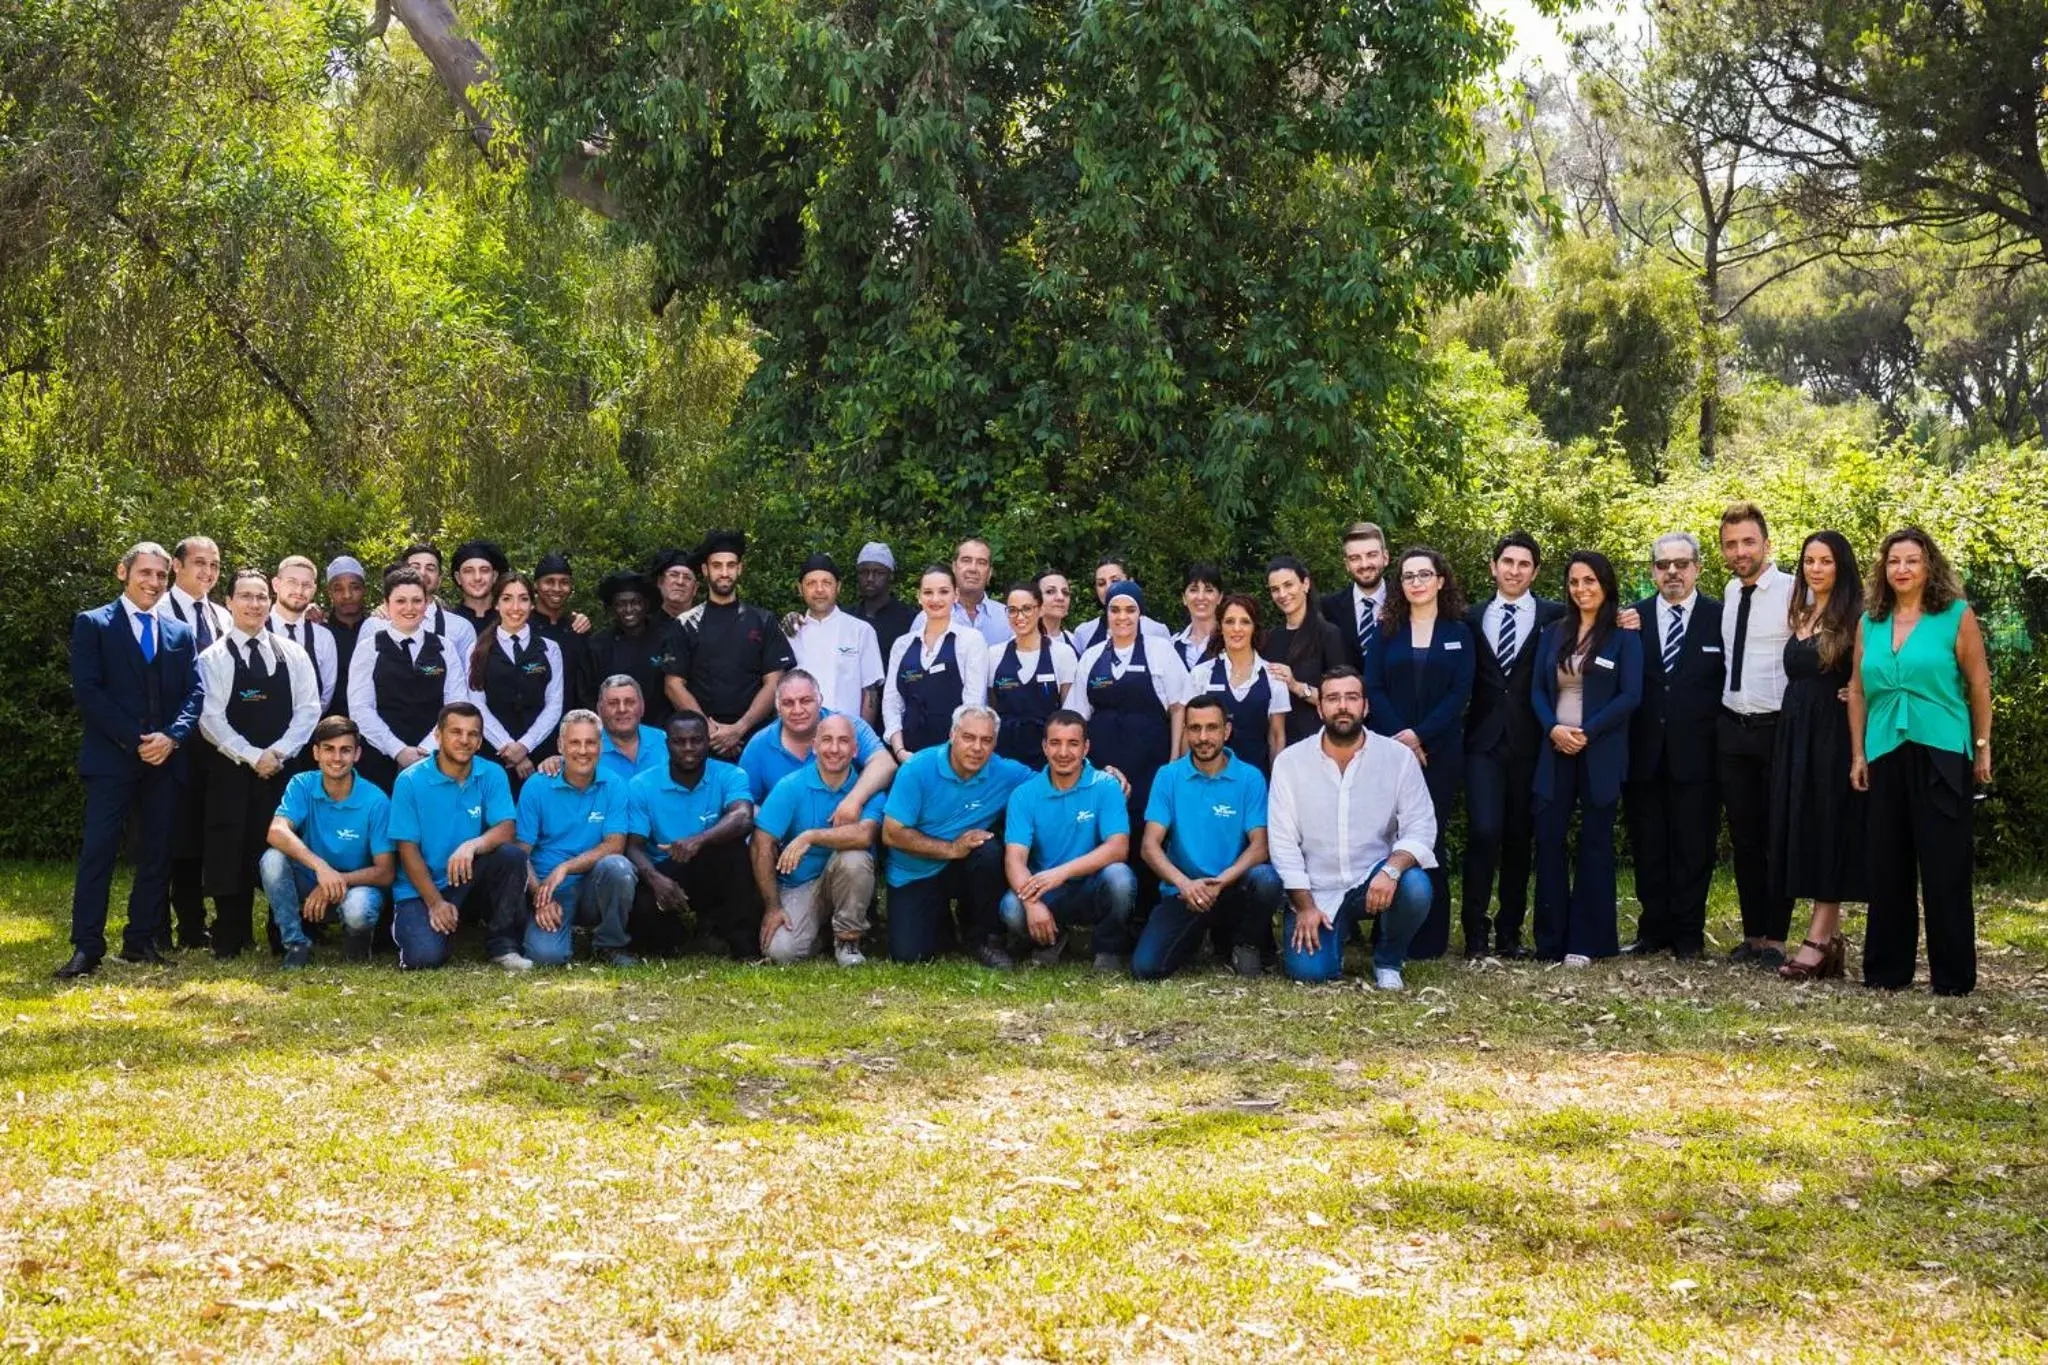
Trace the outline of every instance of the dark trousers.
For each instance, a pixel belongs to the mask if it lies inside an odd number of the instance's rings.
[[[528,854],[516,844],[508,842],[474,858],[469,881],[441,892],[467,922],[483,922],[487,956],[493,958],[520,950],[531,911],[527,894]],[[432,927],[425,902],[415,897],[411,883],[401,872],[393,918],[393,937],[398,949],[401,970],[440,968],[449,959],[455,933],[443,934]]]
[[[1627,825],[1635,871],[1635,887],[1642,908],[1635,940],[1645,949],[1672,949],[1688,953],[1703,951],[1707,901],[1713,872],[1720,817],[1717,788],[1712,781],[1682,782],[1661,776],[1625,786]]]
[[[129,899],[122,946],[130,952],[154,946],[165,925],[165,909],[175,808],[184,786],[183,772],[137,763],[124,774],[85,777],[86,805],[84,832],[74,884],[71,941],[75,949],[97,960],[106,954],[105,928],[113,875],[131,811],[139,814],[135,874]]]
[[[760,931],[764,908],[753,880],[746,839],[705,848],[685,864],[664,858],[653,861],[654,868],[682,887],[699,933],[717,942],[731,959],[747,960],[761,956]],[[643,877],[637,884],[628,929],[634,947],[644,953],[672,955],[682,950],[684,943],[683,924],[657,907],[652,890]]]
[[[1792,913],[1792,898],[1775,894],[1769,861],[1772,775],[1777,716],[1740,718],[1724,711],[1718,720],[1717,772],[1732,846],[1736,885],[1745,939],[1783,940],[1787,937]]]
[[[1437,838],[1433,848],[1438,866],[1426,872],[1432,887],[1431,909],[1409,945],[1407,956],[1409,961],[1431,960],[1443,957],[1450,944],[1450,866],[1448,834],[1457,796],[1464,777],[1463,764],[1432,762],[1423,769],[1437,822]]]
[[[1000,938],[999,904],[1007,888],[1001,839],[991,838],[963,859],[951,861],[934,874],[888,890],[887,909],[889,948],[892,960],[906,963],[933,960],[941,951],[953,905],[958,902],[958,942],[976,947]]]
[[[1132,975],[1141,980],[1162,980],[1186,965],[1199,948],[1204,931],[1215,925],[1224,925],[1229,942],[1272,950],[1274,917],[1285,897],[1278,873],[1268,864],[1260,864],[1222,892],[1208,912],[1193,912],[1179,894],[1164,895],[1145,924],[1131,959]]]
[[[1575,953],[1594,959],[1618,953],[1616,862],[1614,840],[1616,804],[1598,805],[1591,803],[1584,755],[1554,757],[1552,792],[1537,808],[1535,947],[1538,957],[1553,961]],[[1575,861],[1568,851],[1571,818],[1575,808],[1581,812]]]
[[[1520,946],[1527,907],[1534,822],[1534,755],[1518,756],[1500,752],[1466,754],[1465,787],[1468,819],[1467,844],[1464,857],[1461,917],[1465,950],[1469,953],[1486,951],[1489,937],[1489,908],[1498,872],[1499,914],[1492,921],[1493,948],[1504,952]]]
[[[1911,985],[1922,909],[1925,915],[1930,983],[1936,995],[1968,994],[1976,984],[1973,888],[1973,793],[1969,761],[1960,754],[1940,752],[1909,742],[1869,763],[1866,853],[1870,893],[1863,964],[1866,985],[1897,990]]]

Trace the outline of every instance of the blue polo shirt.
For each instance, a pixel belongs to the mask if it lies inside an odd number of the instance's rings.
[[[828,786],[816,764],[807,764],[780,780],[757,811],[755,826],[782,844],[802,832],[830,827],[833,811],[858,781],[859,773],[851,769],[839,786]],[[778,877],[782,886],[800,886],[821,877],[833,850],[815,846],[808,849],[793,875]],[[879,823],[883,816],[885,793],[877,791],[862,807],[861,818]]]
[[[403,771],[393,784],[388,829],[391,840],[416,843],[438,889],[447,889],[447,862],[457,846],[499,823],[513,820],[516,814],[507,777],[499,765],[482,760],[472,761],[468,778],[460,782],[442,773],[437,757],[430,755]],[[402,883],[397,899],[411,899],[410,883]]]
[[[601,731],[600,772],[611,774],[618,779],[622,787],[643,772],[666,766],[668,759],[665,733],[661,729],[643,724],[639,726],[638,762],[630,761],[617,748],[609,731]]]
[[[275,815],[285,819],[310,850],[340,874],[364,870],[377,856],[394,851],[388,829],[390,800],[368,780],[355,776],[348,799],[338,802],[327,796],[320,771],[299,772],[288,783]]]
[[[747,775],[753,800],[760,804],[784,777],[806,766],[815,766],[814,756],[798,760],[782,744],[783,726],[779,718],[749,738],[738,762]],[[850,716],[856,736],[856,756],[852,766],[857,773],[884,746],[880,737],[865,720],[857,716]],[[839,713],[823,708],[819,721]]]
[[[1195,879],[1218,875],[1243,853],[1251,831],[1267,827],[1268,784],[1260,770],[1226,750],[1224,767],[1213,777],[1197,769],[1191,754],[1169,764],[1158,771],[1146,805],[1145,820],[1166,828],[1165,853],[1174,866]],[[1162,883],[1162,894],[1178,895],[1176,887]]]
[[[917,752],[898,769],[885,806],[885,816],[934,839],[950,840],[972,829],[993,829],[1015,789],[1035,774],[1027,765],[1000,755],[992,755],[985,766],[971,778],[961,779],[950,762],[950,744],[940,744]],[[946,862],[892,850],[888,860],[888,885],[901,886],[933,875],[945,868]]]
[[[673,778],[666,764],[635,777],[629,785],[627,831],[662,847],[699,834],[715,825],[731,803],[752,801],[745,774],[736,765],[709,758],[695,788],[685,787]]]
[[[565,777],[538,773],[526,782],[517,800],[515,839],[531,849],[530,862],[535,880],[544,879],[562,864],[589,851],[605,838],[627,833],[627,783],[599,766],[588,788],[579,790]],[[581,873],[565,878],[557,894],[565,902],[582,880]]]
[[[1055,787],[1049,770],[1039,772],[1016,789],[1007,804],[1005,842],[1028,850],[1027,865],[1033,873],[1087,855],[1113,836],[1130,834],[1124,794],[1117,782],[1086,762],[1073,787],[1063,792]]]

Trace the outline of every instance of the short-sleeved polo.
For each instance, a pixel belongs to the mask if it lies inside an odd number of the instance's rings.
[[[783,745],[783,723],[779,718],[751,736],[742,751],[739,763],[747,775],[752,798],[761,803],[784,777],[808,765],[815,766],[814,754],[799,759]],[[877,753],[883,750],[882,739],[867,722],[856,714],[821,710],[820,722],[835,715],[846,715],[853,725],[856,742],[856,755],[853,766],[857,773]]]
[[[535,774],[523,788],[518,799],[515,838],[531,850],[531,869],[536,879],[545,879],[561,864],[590,851],[605,838],[627,833],[627,784],[599,767],[587,787],[579,789],[564,775]],[[559,893],[566,898],[581,880],[580,874],[565,878]]]
[[[1268,785],[1260,770],[1225,750],[1225,764],[1215,776],[1201,772],[1187,755],[1159,770],[1148,798],[1144,819],[1167,829],[1165,852],[1173,865],[1194,879],[1218,875],[1242,855],[1252,830],[1266,828]],[[1163,885],[1163,894],[1179,894],[1172,885]]]
[[[708,761],[695,787],[687,787],[676,780],[666,766],[640,775],[629,786],[628,832],[662,847],[702,833],[716,824],[730,804],[752,800],[744,773],[735,765],[714,759]]]
[[[1124,793],[1114,779],[1085,763],[1073,787],[1063,791],[1054,785],[1049,768],[1023,783],[1010,797],[1007,808],[1005,842],[1028,850],[1028,865],[1034,873],[1089,854],[1109,838],[1130,833]]]
[[[661,729],[643,724],[638,727],[638,758],[631,761],[617,748],[609,731],[602,732],[599,769],[619,779],[622,788],[641,773],[666,766],[668,760],[666,735]]]
[[[992,829],[1004,812],[1011,793],[1034,773],[1028,766],[1000,755],[992,755],[985,766],[971,777],[963,778],[952,768],[950,743],[918,751],[898,770],[885,807],[885,817],[934,839],[951,840],[973,829]],[[888,860],[888,885],[901,886],[933,875],[944,868],[943,861],[892,850]]]
[[[388,830],[390,802],[383,792],[361,777],[354,777],[348,798],[337,802],[326,794],[322,774],[316,770],[296,774],[288,783],[276,813],[289,824],[308,849],[337,872],[345,874],[366,869],[376,857],[394,850]]]
[[[388,831],[392,841],[416,843],[438,889],[447,887],[447,862],[458,846],[498,824],[514,820],[516,813],[505,771],[495,763],[472,761],[467,778],[459,780],[442,772],[438,757],[428,756],[402,772],[393,785]]]
[[[839,786],[828,785],[817,766],[808,764],[780,780],[756,812],[756,828],[783,845],[800,833],[830,827],[833,811],[858,781],[858,773],[850,770]],[[793,874],[778,877],[783,886],[800,886],[821,877],[833,850],[815,846],[807,850]],[[877,791],[862,806],[861,819],[881,822],[886,797]]]

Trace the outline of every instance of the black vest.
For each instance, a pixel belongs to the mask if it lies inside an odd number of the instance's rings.
[[[422,630],[412,638],[416,656],[409,664],[402,642],[389,631],[379,631],[375,637],[377,656],[373,677],[377,713],[405,747],[422,747],[435,728],[443,702],[447,668],[442,637]]]
[[[506,657],[500,640],[494,640],[488,648],[483,679],[471,679],[472,690],[482,690],[487,709],[516,743],[539,717],[545,705],[552,672],[544,640],[535,629],[529,628],[525,644],[517,648],[515,658]]]
[[[254,647],[254,666],[245,657],[245,643],[231,636],[228,645],[234,660],[233,679],[224,714],[227,725],[252,746],[266,751],[276,744],[290,727],[294,706],[290,672],[286,663],[280,656],[274,669],[267,667],[261,647]]]

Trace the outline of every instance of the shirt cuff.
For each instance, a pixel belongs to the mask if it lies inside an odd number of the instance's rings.
[[[1415,841],[1405,839],[1396,842],[1390,852],[1406,852],[1414,859],[1418,867],[1424,870],[1433,870],[1438,866],[1432,846]]]

